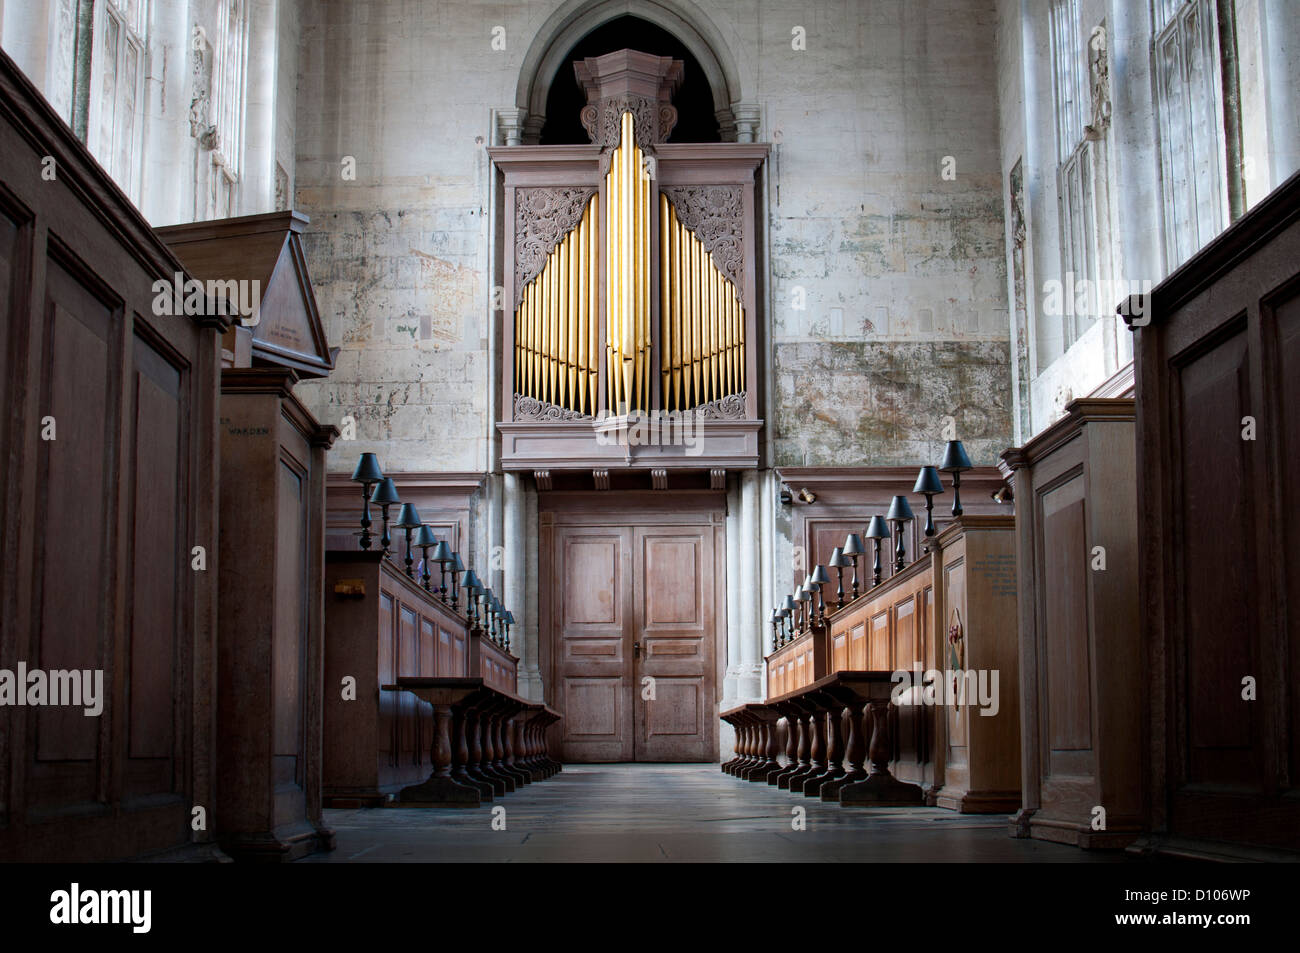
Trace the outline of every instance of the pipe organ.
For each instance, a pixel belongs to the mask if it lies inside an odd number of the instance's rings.
[[[599,197],[593,195],[576,227],[552,249],[541,272],[523,291],[515,318],[515,384],[517,392],[579,414],[594,414],[597,393],[599,286],[598,267]]]
[[[574,64],[589,101],[581,116],[593,143],[588,146],[513,146],[489,148],[505,202],[504,265],[504,362],[501,399],[502,464],[507,469],[577,466],[755,466],[758,460],[757,309],[756,188],[768,146],[754,143],[667,143],[677,113],[670,101],[681,72],[681,62],[626,50]],[[670,442],[637,440],[634,429],[664,418],[697,422],[708,439],[691,452]]]

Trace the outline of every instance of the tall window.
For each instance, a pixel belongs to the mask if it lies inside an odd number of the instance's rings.
[[[1093,125],[1093,91],[1089,79],[1089,65],[1081,26],[1079,0],[1052,0],[1050,40],[1055,110],[1057,155],[1057,185],[1062,261],[1062,283],[1067,288],[1097,289],[1102,278],[1099,253],[1098,182],[1104,179],[1106,163],[1100,140],[1105,131]],[[1068,349],[1097,317],[1103,304],[1092,294],[1075,294],[1067,290],[1063,298],[1062,330],[1063,346]],[[1101,202],[1101,212],[1105,216],[1105,202]]]
[[[1153,62],[1162,184],[1164,241],[1167,268],[1172,271],[1219,233],[1225,222],[1226,187],[1218,31],[1213,0],[1153,0]]]
[[[247,19],[246,0],[223,0],[218,11],[217,33],[212,42],[211,103],[211,137],[213,169],[210,182],[211,188],[209,212],[212,217],[226,217],[235,213],[235,193],[242,169],[247,59]]]
[[[92,55],[91,84],[91,108],[87,137],[88,144],[100,162],[133,201],[139,201],[143,130],[144,71],[147,0],[100,0],[96,13],[94,33],[98,39]]]

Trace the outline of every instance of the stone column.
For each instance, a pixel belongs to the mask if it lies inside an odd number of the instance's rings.
[[[535,536],[530,540],[526,527],[527,494],[523,479],[517,473],[507,472],[504,476],[503,485],[503,577],[501,597],[507,608],[515,614],[518,624],[511,630],[511,650],[519,659],[519,691],[524,698],[534,699],[540,697],[535,635],[531,645],[526,634],[529,627],[535,632],[535,620],[530,618],[528,606],[528,577],[537,560],[530,555],[530,542],[534,553],[536,544]]]
[[[728,477],[727,510],[725,523],[726,603],[726,641],[727,663],[721,707],[724,710],[738,703],[740,698],[739,687],[742,654],[741,641],[739,585],[740,575],[740,549],[743,544],[740,528],[738,481],[739,477]]]
[[[744,701],[759,701],[763,694],[761,685],[763,632],[758,613],[758,603],[760,596],[759,565],[758,498],[760,481],[758,472],[753,470],[742,471],[740,482],[741,509],[739,530],[740,556],[739,574],[735,586],[740,607],[740,625],[741,655],[736,694]]]

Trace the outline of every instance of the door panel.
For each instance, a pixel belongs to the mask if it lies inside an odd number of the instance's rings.
[[[628,695],[632,676],[632,630],[626,588],[630,558],[631,530],[624,528],[594,527],[562,527],[557,532],[555,576],[555,701],[565,718],[561,721],[563,756],[570,761],[633,761],[633,715]]]
[[[706,588],[714,578],[711,528],[683,527],[638,528],[634,580],[638,588],[636,630],[641,649],[636,658],[636,761],[701,761],[711,758],[710,732],[705,727],[713,716],[713,645],[715,637],[711,600],[706,598]]]
[[[552,687],[548,695],[564,717],[559,726],[562,755],[568,761],[707,761],[716,757],[717,635],[721,621],[717,592],[717,556],[720,516],[709,511],[656,518],[647,513],[601,514],[586,512],[569,522],[556,520],[541,583],[549,591],[549,629]]]

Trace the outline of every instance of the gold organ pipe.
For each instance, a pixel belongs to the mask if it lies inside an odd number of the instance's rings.
[[[594,195],[576,226],[551,250],[541,271],[522,289],[516,314],[515,383],[517,393],[583,413],[594,413],[598,374],[597,318],[599,311],[597,268],[599,257],[595,235],[599,205]]]
[[[661,378],[664,382],[663,407],[682,410],[744,391],[745,387],[744,340],[744,309],[736,287],[716,266],[700,240],[682,223],[667,196],[661,196],[661,335]]]
[[[589,207],[588,266],[588,318],[590,342],[586,367],[589,379],[588,384],[590,399],[589,404],[593,413],[598,395],[598,357],[600,353],[598,337],[599,293],[599,281],[597,277],[599,265],[599,250],[593,232],[599,225],[599,193],[593,196]]]
[[[671,285],[669,266],[671,246],[671,231],[668,225],[668,204],[666,195],[660,192],[659,211],[661,225],[660,232],[660,362],[661,398],[666,407],[669,399],[671,382],[671,311],[670,307]]]

